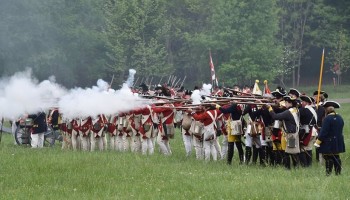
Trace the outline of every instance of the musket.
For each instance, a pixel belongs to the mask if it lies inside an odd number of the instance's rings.
[[[162,76],[158,84],[158,85],[162,83],[161,82],[163,78],[163,76]]]
[[[256,105],[271,105],[271,103],[267,103],[255,102],[238,102],[223,100],[208,100],[210,101],[205,101],[202,103],[211,103],[211,104],[215,103],[219,104],[222,103],[232,103],[241,104]]]
[[[153,79],[153,76],[152,76],[150,81],[148,85],[152,86],[151,85]]]
[[[111,81],[109,85],[109,88],[111,88],[114,80],[114,73],[111,80]]]
[[[181,79],[179,77],[178,81],[174,84],[174,87],[176,87],[180,81]],[[180,86],[180,88],[181,88],[181,87]]]
[[[172,75],[170,75],[168,80],[167,83],[169,85]]]
[[[144,79],[144,78],[143,76],[140,83],[142,84]]]
[[[180,89],[182,87],[186,78],[186,76],[185,76],[180,86]]]
[[[136,86],[139,79],[139,77],[137,77],[136,81],[135,81],[133,86],[135,87]]]
[[[4,119],[2,116],[1,122],[0,135],[0,144],[2,140],[3,127]],[[13,123],[14,123],[14,122],[13,121]]]
[[[212,96],[208,96],[206,97],[214,98],[222,100],[222,99],[227,100],[235,100],[250,101],[259,101],[272,102],[272,100],[270,99],[263,98],[265,99],[252,98],[236,97],[218,97]]]
[[[172,86],[172,89],[175,85],[175,83],[177,79],[177,77],[175,76],[172,82],[171,88]]]
[[[149,77],[146,77],[145,84],[147,84],[148,80]]]
[[[223,88],[233,92],[246,95],[247,96],[240,96],[238,97],[245,98],[266,98],[262,96],[257,96],[250,93],[247,93],[239,91],[229,88]],[[237,96],[236,94],[235,96]]]

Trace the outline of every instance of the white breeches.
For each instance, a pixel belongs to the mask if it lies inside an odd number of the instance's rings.
[[[38,133],[36,134],[31,134],[31,147],[34,148],[42,148],[44,143],[44,133]]]
[[[153,142],[151,138],[145,138],[143,139],[142,140],[142,154],[145,155],[147,154],[147,150],[149,155],[155,154],[154,153],[154,147]]]
[[[256,137],[250,137],[252,136],[247,133],[246,134],[245,143],[246,147],[252,147],[254,145],[256,148],[260,148],[261,146],[261,140],[260,142],[261,138],[260,140],[261,135]]]
[[[185,135],[185,131],[186,132],[183,128],[182,130],[182,136],[185,149],[186,153],[186,156],[190,156],[192,151],[192,135]]]
[[[217,159],[217,151],[214,145],[214,140],[205,141],[204,139],[203,144],[205,160],[208,161],[210,161],[210,154],[215,162]]]

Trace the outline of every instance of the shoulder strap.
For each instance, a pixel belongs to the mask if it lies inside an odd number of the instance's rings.
[[[304,107],[307,108],[309,110],[311,110],[309,111],[313,114],[313,118],[315,118],[316,123],[317,121],[317,114],[315,110],[312,106],[307,105],[307,106]],[[309,123],[310,124],[312,120],[312,118]]]
[[[296,124],[296,133],[300,132],[299,131],[300,125],[300,119],[298,115],[299,114],[298,109],[294,108],[290,108],[289,110],[291,113],[293,117]]]

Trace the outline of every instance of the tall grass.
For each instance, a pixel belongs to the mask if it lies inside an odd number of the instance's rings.
[[[108,151],[104,152],[77,152],[62,150],[58,147],[53,148],[33,149],[13,145],[12,137],[8,134],[4,134],[0,149],[1,154],[0,165],[0,199],[346,199],[350,198],[349,182],[350,178],[349,169],[350,165],[349,152],[342,154],[343,168],[342,175],[325,177],[325,168],[314,161],[312,168],[300,168],[287,171],[282,167],[266,167],[239,165],[236,150],[232,166],[227,166],[225,160],[207,163],[195,159],[194,154],[190,157],[186,158],[181,136],[178,131],[176,137],[171,142],[173,155],[169,156],[160,155],[157,150],[154,156],[144,156],[139,154]],[[350,141],[349,136],[350,104],[343,104],[339,112],[343,117],[346,125],[344,131],[347,145]]]

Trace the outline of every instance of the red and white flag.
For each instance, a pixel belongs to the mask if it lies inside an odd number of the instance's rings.
[[[269,97],[273,96],[271,94],[271,90],[269,88],[267,84],[269,82],[266,80],[264,80],[264,87],[263,96]]]
[[[210,59],[209,63],[211,72],[211,80],[213,84],[215,81],[216,85],[217,86],[218,86],[218,82],[217,78],[215,74],[215,70],[211,54],[211,52],[209,52]]]

